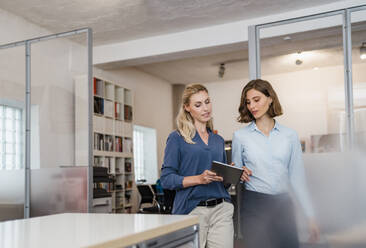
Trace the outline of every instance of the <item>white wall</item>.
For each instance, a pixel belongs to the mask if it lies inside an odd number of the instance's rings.
[[[121,70],[106,71],[95,68],[94,72],[95,76],[100,77],[103,79],[108,80],[127,88],[133,90],[134,96],[134,124],[157,129],[157,141],[158,163],[159,168],[162,166],[163,156],[166,140],[173,127],[172,122],[173,110],[172,103],[173,105],[172,85],[164,80],[138,70],[134,68],[128,68]]]
[[[39,107],[39,128],[41,131],[39,137],[39,148],[33,147],[31,151],[34,157],[40,157],[37,167],[54,167],[62,165],[74,165],[74,108],[73,77],[76,75],[85,74],[87,70],[86,65],[87,60],[85,48],[66,39],[55,39],[32,44],[31,49],[31,105]],[[0,97],[8,99],[15,99],[25,103],[25,47],[22,46],[14,48],[0,50]],[[20,17],[14,15],[0,9],[0,44],[19,41],[49,34],[48,31],[30,23]],[[36,136],[32,135],[32,139]]]
[[[300,138],[310,139],[310,135],[323,134],[330,132],[335,132],[334,123],[329,123],[328,120],[329,111],[333,109],[332,105],[328,103],[328,96],[333,89],[340,89],[344,93],[343,86],[344,77],[343,74],[343,66],[334,66],[330,67],[323,67],[318,70],[307,70],[295,72],[267,75],[263,75],[262,78],[271,82],[278,95],[283,109],[284,115],[278,118],[279,122],[287,126],[294,128],[298,133]],[[233,132],[244,125],[235,121],[238,116],[238,108],[242,89],[248,81],[248,79],[225,81],[206,83],[205,85],[208,89],[213,102],[213,115],[215,128],[223,136],[225,140],[231,140]],[[354,86],[361,82],[366,82],[366,75],[365,64],[358,64],[353,66]],[[344,108],[344,99],[340,100]]]

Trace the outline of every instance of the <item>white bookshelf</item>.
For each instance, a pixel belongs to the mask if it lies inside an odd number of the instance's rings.
[[[112,211],[115,213],[124,213],[129,212],[132,206],[131,202],[134,184],[132,140],[133,130],[133,96],[132,91],[114,83],[98,78],[93,78],[93,105],[94,110],[93,119],[93,166],[104,167],[108,168],[109,175],[114,179],[114,183],[107,186],[112,196]],[[87,95],[87,88],[86,81],[75,79],[75,91],[76,96]],[[78,106],[78,101],[76,101],[76,109],[75,114],[76,124],[81,121],[85,122],[85,113],[81,115],[81,106]],[[82,158],[87,165],[87,157],[84,153],[82,157],[77,154],[76,156],[81,162]],[[76,140],[75,145],[77,146],[80,135],[76,134],[75,138]],[[88,111],[85,105],[83,111]],[[78,150],[82,151],[82,149],[75,149],[78,154]],[[78,84],[84,84],[84,87]],[[83,116],[82,120],[79,116]]]

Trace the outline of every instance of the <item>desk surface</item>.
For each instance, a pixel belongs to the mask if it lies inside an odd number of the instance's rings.
[[[21,248],[25,247],[32,248],[39,248],[52,247],[56,248],[87,247],[118,247],[131,245],[194,225],[198,223],[198,218],[191,216],[174,215],[110,214],[78,214],[62,214],[19,220],[9,221],[0,223],[0,247],[15,248]]]

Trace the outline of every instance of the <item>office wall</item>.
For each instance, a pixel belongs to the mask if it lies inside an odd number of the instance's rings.
[[[73,79],[74,75],[86,74],[86,52],[81,56],[80,51],[86,51],[85,47],[65,39],[56,39],[32,44],[31,49],[31,104],[38,109],[37,115],[33,114],[32,121],[34,130],[32,130],[32,168],[49,167],[56,167],[62,165],[74,165],[74,130]],[[25,47],[21,46],[0,51],[0,97],[11,101],[15,100],[25,106]],[[0,44],[4,44],[50,34],[50,32],[30,23],[22,18],[0,9]],[[37,129],[42,131],[33,133]],[[39,120],[34,120],[37,116]]]
[[[94,73],[95,75],[107,80],[114,82],[122,86],[133,90],[134,94],[134,124],[157,129],[157,137],[158,167],[160,168],[162,164],[164,151],[166,140],[173,127],[172,119],[173,113],[173,103],[172,96],[173,92],[171,84],[164,80],[138,70],[134,68],[129,68],[118,70],[112,70],[108,71],[95,68]]]
[[[310,135],[324,134],[336,131],[336,123],[328,123],[327,119],[330,109],[328,103],[329,92],[335,89],[344,92],[343,87],[344,76],[343,75],[343,66],[334,66],[330,67],[322,67],[317,70],[307,70],[295,72],[266,75],[262,77],[272,83],[280,99],[283,109],[284,115],[277,118],[281,123],[295,129],[299,134],[300,138],[309,139]],[[204,84],[208,89],[213,102],[213,115],[215,128],[223,136],[225,140],[231,140],[233,132],[244,125],[235,121],[238,115],[238,108],[242,89],[249,79],[243,79],[241,80],[226,81],[222,80]],[[354,86],[366,81],[366,77],[365,64],[357,64],[353,66]],[[339,99],[343,106],[344,100]]]

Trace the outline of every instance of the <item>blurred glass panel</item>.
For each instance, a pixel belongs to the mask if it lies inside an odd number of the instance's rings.
[[[24,162],[24,153],[15,153],[14,148],[15,134],[16,124],[15,119],[17,115],[16,112],[24,111],[25,105],[25,50],[24,46],[14,47],[15,48],[0,49],[0,221],[23,218],[24,208]],[[18,142],[20,149],[24,150],[24,118],[17,118],[22,123],[19,132]],[[17,166],[17,160],[21,163]]]
[[[0,221],[10,220],[15,219],[19,219],[23,218],[24,214],[24,178],[25,178],[24,174],[24,170],[0,170]]]
[[[21,128],[22,126],[20,121],[18,120],[20,120],[19,118],[16,122],[15,120],[15,131],[17,132],[21,132],[22,131]]]
[[[11,120],[14,119],[14,110],[12,108],[6,107],[6,118]]]
[[[354,188],[358,186],[355,179],[359,172],[359,161],[354,159],[354,154],[347,153],[348,143],[345,107],[345,94],[342,15],[327,17],[260,29],[261,63],[262,78],[270,82],[277,93],[283,109],[283,115],[275,118],[282,124],[296,130],[299,135],[304,153],[304,163],[308,188],[316,214],[316,218],[325,240],[329,237],[339,236],[339,233],[344,233],[358,225],[365,215],[360,212],[359,204],[363,194]],[[306,242],[308,236],[305,218],[301,216],[302,210],[298,207],[299,233],[301,242]],[[343,247],[349,247],[350,243],[346,240]],[[362,73],[366,71],[364,67]]]
[[[272,27],[260,29],[261,68],[262,78],[268,80],[273,86],[277,93],[283,109],[284,114],[276,118],[281,124],[296,129],[302,143],[304,152],[332,152],[344,150],[346,145],[344,112],[345,106],[343,56],[342,15],[333,16]]]
[[[15,112],[15,119],[20,120],[21,118],[21,110],[17,109]]]
[[[31,194],[31,216],[36,216],[56,213],[81,211],[87,211],[87,185],[85,180],[87,175],[87,167],[80,168],[79,166],[88,166],[88,87],[87,74],[88,56],[87,52],[86,33],[65,38],[53,39],[32,44],[31,91],[31,167],[32,171],[31,178],[32,187]],[[75,178],[73,174],[67,173],[68,168],[73,171],[83,170],[83,179]],[[77,158],[81,152],[84,156],[84,160],[78,162]],[[55,175],[47,172],[58,171]],[[82,115],[83,121],[78,121]],[[78,97],[82,96],[81,101]]]
[[[87,212],[87,192],[88,168],[80,166],[71,166],[73,167],[55,168],[32,169],[31,192],[31,216],[33,217],[61,213],[83,213]]]
[[[353,98],[354,110],[355,138],[356,147],[363,151],[366,151],[366,10],[361,10],[351,13],[352,41],[352,66],[353,88],[353,92],[354,100]]]
[[[6,159],[6,165],[7,169],[12,169],[16,166],[14,164],[15,162],[14,155],[10,153],[8,153],[5,155]]]
[[[7,131],[6,134],[6,142],[13,142],[13,132],[11,131]]]
[[[31,163],[31,168],[35,169],[40,168],[55,168],[61,166],[75,166],[75,152],[77,148],[75,144],[76,140],[75,135],[75,110],[77,107],[75,104],[75,86],[77,79],[83,78],[76,83],[83,84],[86,96],[88,92],[87,75],[87,58],[86,33],[85,33],[67,38],[61,38],[53,39],[32,44],[32,55],[31,59],[32,63],[31,72],[32,77],[31,94],[31,107],[32,123],[31,134],[32,138]],[[84,138],[84,147],[79,148],[85,150],[87,155],[88,144],[87,135]],[[87,118],[88,108],[88,104],[81,106]],[[88,128],[87,121],[82,128],[87,134]],[[87,158],[83,166],[87,165]]]
[[[8,117],[5,121],[5,126],[6,130],[11,131],[13,131],[15,128],[14,123],[12,119],[8,119]]]
[[[13,147],[13,143],[7,143],[6,146],[6,153],[8,154],[12,154],[14,151]]]

